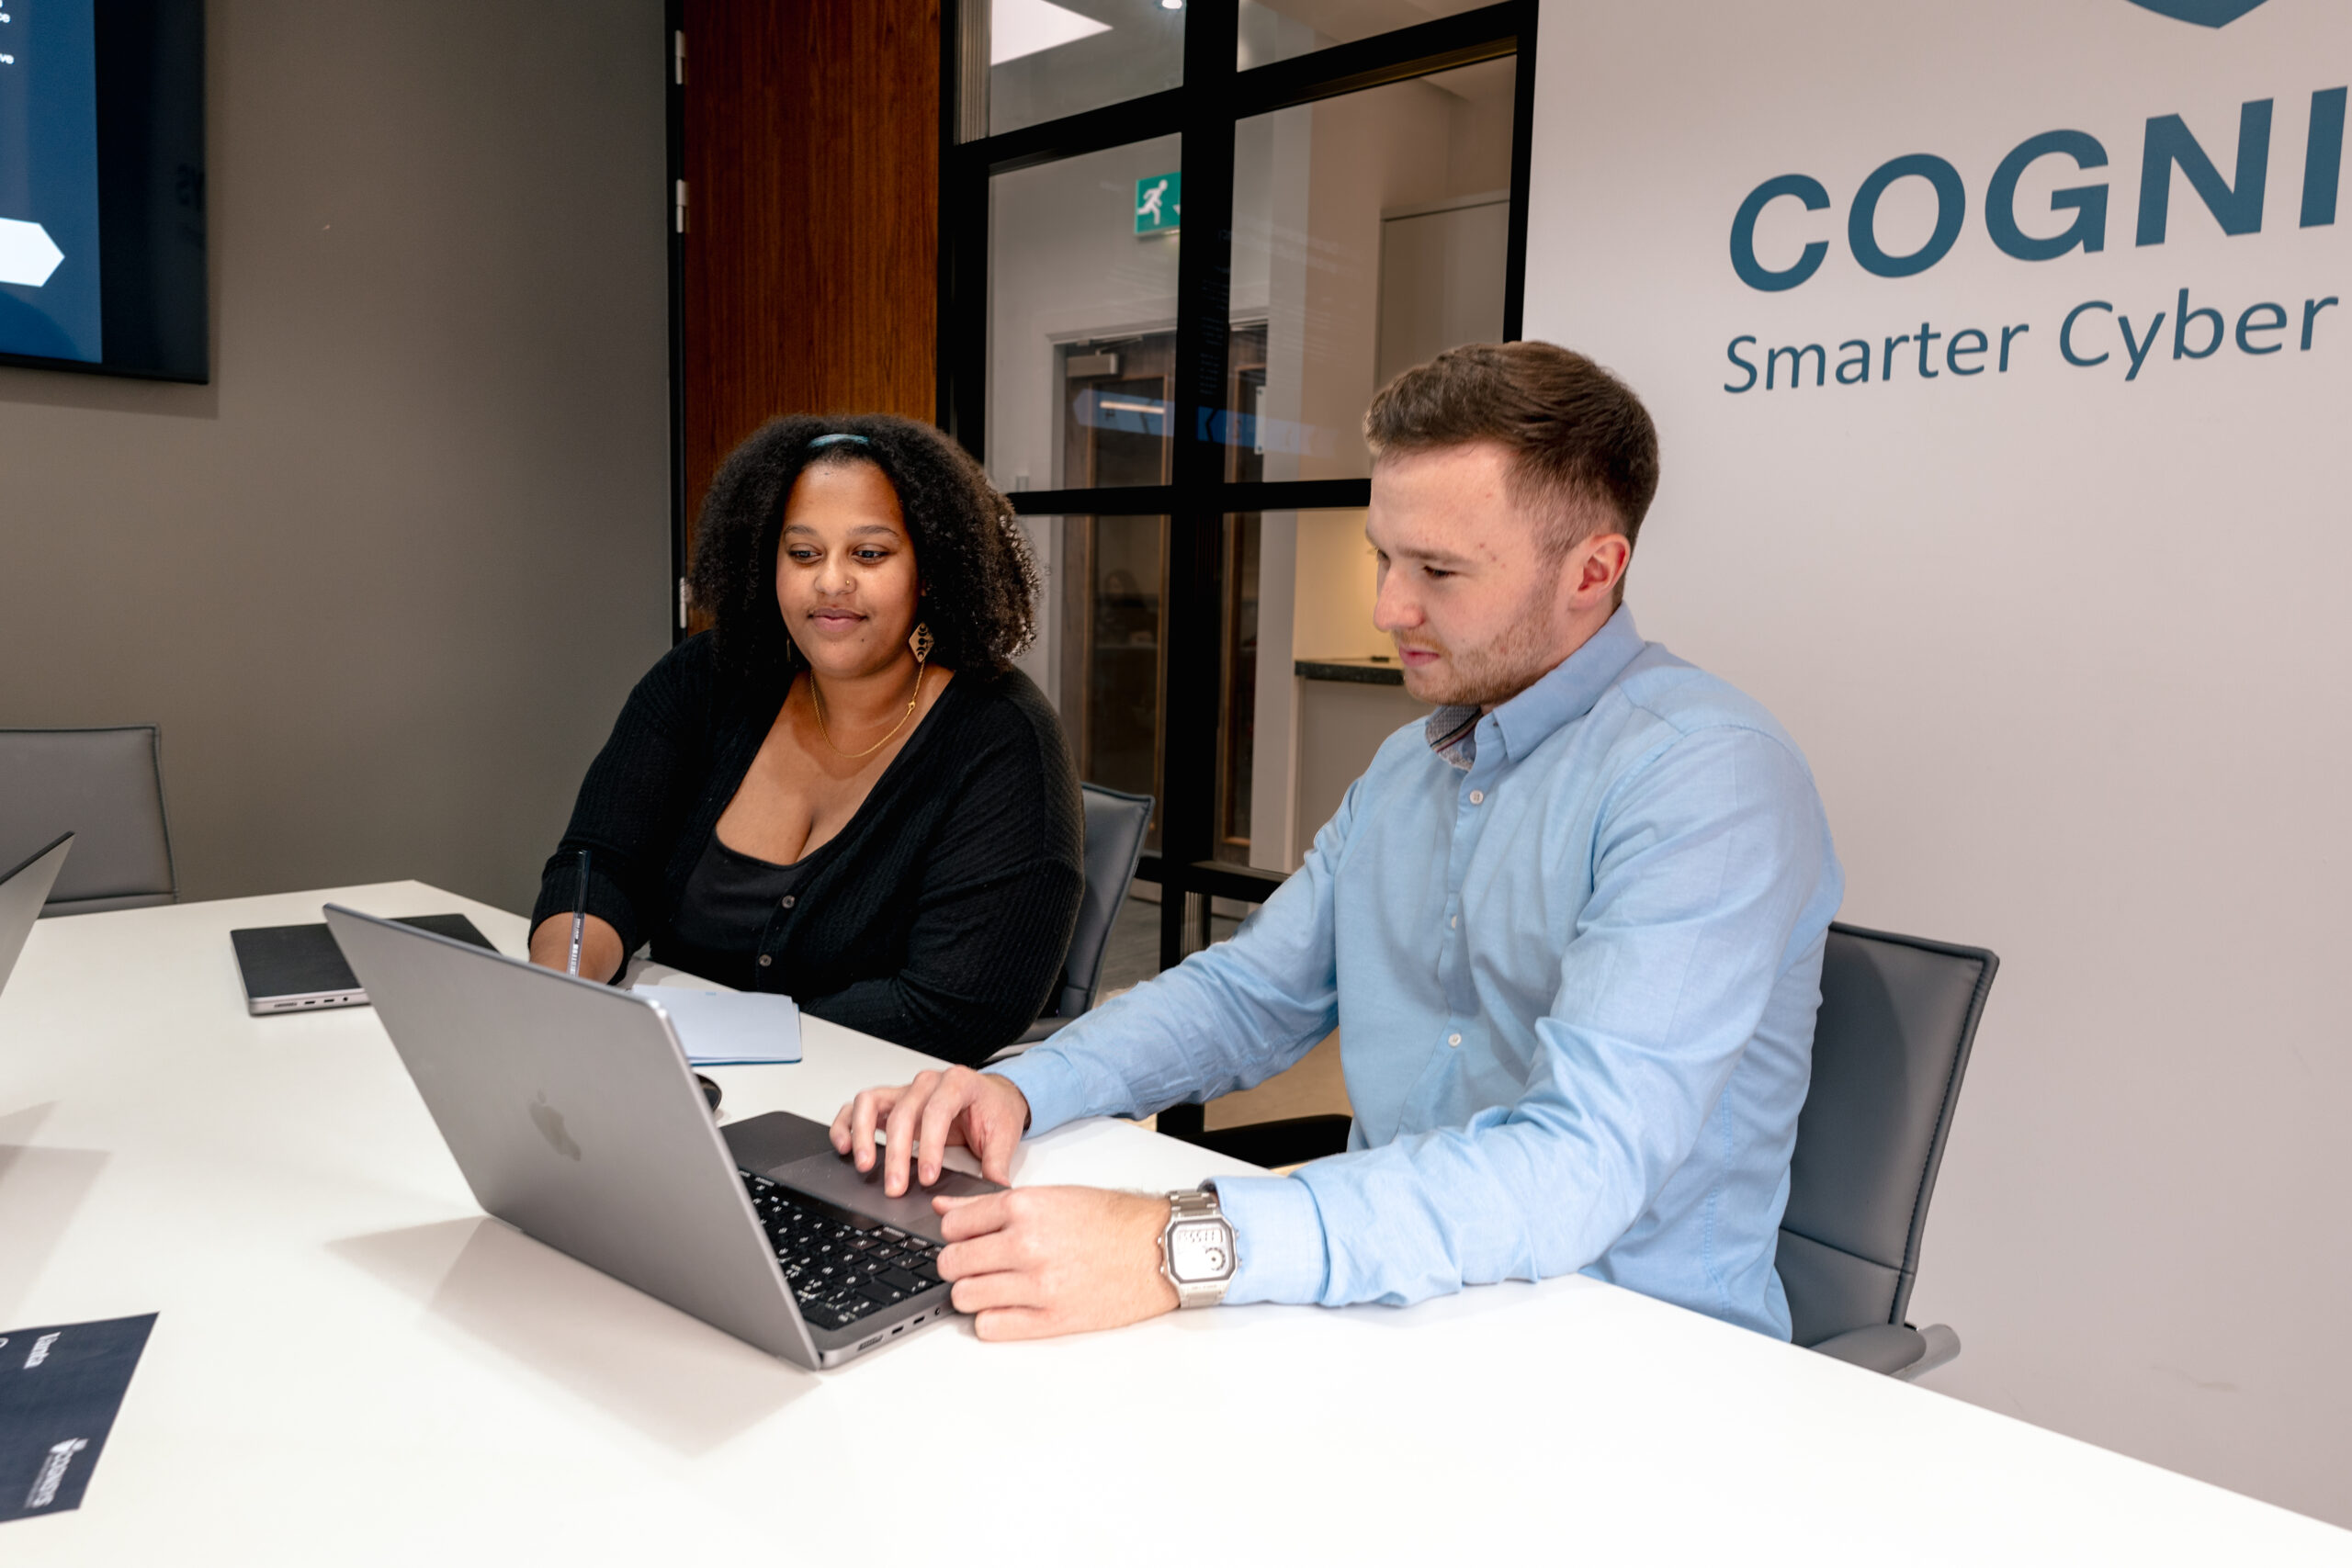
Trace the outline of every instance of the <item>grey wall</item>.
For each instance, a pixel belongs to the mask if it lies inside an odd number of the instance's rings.
[[[413,875],[507,908],[526,908],[583,770],[634,679],[669,646],[663,28],[660,0],[214,1],[209,9],[209,177],[215,378],[199,388],[0,368],[0,727],[159,720],[183,896],[196,899]]]
[[[1928,1218],[1912,1321],[1951,1324],[1967,1348],[1926,1386],[2340,1525],[2352,1525],[2352,1363],[2331,1350],[2352,1312],[2352,1239],[2341,1111],[2352,1092],[2352,1036],[2340,975],[2349,946],[2352,642],[2348,331],[2270,355],[2147,354],[2138,375],[2059,352],[2067,311],[2095,299],[2173,333],[2183,310],[2352,295],[2352,223],[2299,224],[2312,104],[2352,60],[2352,6],[2273,4],[2211,28],[2118,1],[1885,5],[1877,0],[1544,0],[1528,237],[1528,332],[1589,351],[1641,391],[1661,430],[1663,480],[1634,558],[1628,600],[1644,633],[1764,701],[1811,760],[1847,871],[1845,920],[1990,946],[2001,957]],[[1983,197],[1998,161],[2026,137],[2063,125],[2099,139],[2112,157],[2107,246],[2029,264],[1996,246]],[[2276,96],[2267,222],[2227,234],[2176,173],[2166,243],[2132,243],[2147,123],[2176,112],[2232,158],[2240,104]],[[1971,205],[1949,257],[1903,278],[1866,273],[1847,241],[1854,197],[1873,168],[1916,149],[1954,161]],[[1783,267],[1816,239],[1828,247],[1817,278],[1769,291],[1740,281],[1727,243],[1733,214],[1760,181],[1794,171],[1824,181],[1833,210],[1781,201],[1758,243]],[[1741,386],[1726,349],[1743,333],[1768,346],[1873,339],[1873,381]],[[2008,374],[1885,376],[1885,339],[2028,324]],[[1934,225],[1928,198],[1878,229],[1888,251],[1906,254]],[[2018,207],[2052,231],[2055,159]]]

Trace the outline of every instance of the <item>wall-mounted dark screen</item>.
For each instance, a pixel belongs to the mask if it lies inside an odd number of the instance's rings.
[[[202,0],[0,0],[0,363],[191,381],[209,379],[209,332],[206,268]]]

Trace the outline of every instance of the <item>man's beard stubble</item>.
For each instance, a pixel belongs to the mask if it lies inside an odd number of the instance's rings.
[[[1555,666],[1548,627],[1542,611],[1555,592],[1562,563],[1555,563],[1549,571],[1542,572],[1493,641],[1476,648],[1441,647],[1442,662],[1419,671],[1407,665],[1404,678],[1409,696],[1440,706],[1491,706],[1502,703],[1531,685]],[[1400,653],[1405,644],[1396,638]]]

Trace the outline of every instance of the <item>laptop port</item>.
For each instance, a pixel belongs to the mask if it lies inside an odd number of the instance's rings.
[[[878,1334],[859,1344],[858,1348],[861,1352],[871,1348],[882,1341],[883,1336]]]

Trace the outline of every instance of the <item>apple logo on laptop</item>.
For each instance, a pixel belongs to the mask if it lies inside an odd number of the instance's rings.
[[[542,1089],[537,1095],[529,1109],[530,1118],[550,1147],[562,1156],[575,1161],[582,1159],[582,1149],[566,1131],[563,1117],[546,1099]]]

